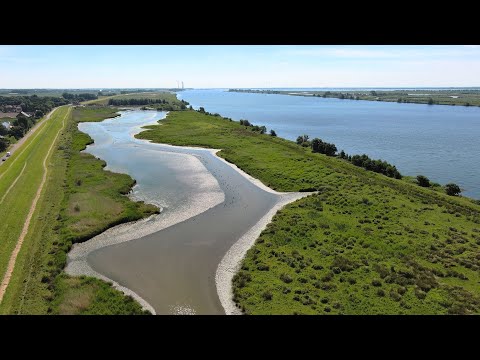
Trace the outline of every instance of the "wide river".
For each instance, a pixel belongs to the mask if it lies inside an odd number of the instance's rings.
[[[204,107],[206,111],[219,114],[236,120],[247,119],[257,125],[265,125],[269,130],[274,129],[279,136],[292,140],[303,134],[308,134],[311,138],[318,137],[328,142],[335,143],[339,151],[343,149],[349,154],[366,154],[375,159],[381,158],[395,165],[402,174],[415,176],[421,173],[438,183],[456,182],[463,190],[463,195],[480,199],[480,108],[476,107],[429,105],[331,99],[296,96],[240,93],[228,92],[221,89],[214,90],[186,90],[178,93],[178,98],[187,100],[195,108]]]
[[[108,170],[125,173],[137,180],[137,184],[133,189],[133,198],[156,204],[162,208],[162,213],[147,221],[117,226],[84,243],[76,244],[69,254],[67,272],[75,275],[86,274],[91,275],[100,274],[133,291],[154,308],[157,314],[223,314],[224,310],[219,300],[215,282],[216,269],[225,254],[231,246],[277,204],[279,195],[265,191],[252,183],[229,165],[215,157],[210,151],[166,146],[134,138],[133,135],[141,131],[141,125],[153,124],[165,117],[165,112],[147,111],[126,111],[119,117],[96,123],[81,123],[78,128],[92,137],[96,143],[87,147],[86,151],[106,161]]]

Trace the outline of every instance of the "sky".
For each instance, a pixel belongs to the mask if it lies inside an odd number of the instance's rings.
[[[186,88],[227,88],[328,87],[465,87],[480,86],[480,45],[390,46],[329,46],[270,46],[266,45],[244,46],[161,45],[149,46],[107,46],[103,45],[43,46],[0,46],[0,88],[170,88],[177,87],[177,81],[183,81]]]

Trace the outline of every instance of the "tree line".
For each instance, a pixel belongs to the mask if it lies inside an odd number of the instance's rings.
[[[8,97],[0,96],[0,108],[5,111],[7,105],[20,106],[23,112],[34,113],[29,117],[18,115],[11,123],[11,127],[8,129],[0,123],[0,152],[5,151],[11,143],[21,138],[35,125],[38,120],[55,107],[68,104],[70,102],[65,99],[58,97],[40,97],[36,95],[30,96],[18,96]]]
[[[139,98],[133,98],[129,99],[109,99],[108,104],[108,105],[119,106],[127,106],[140,105],[161,104],[169,104],[169,102],[164,99]]]
[[[20,106],[24,112],[35,112],[38,110],[44,114],[48,112],[55,107],[68,104],[68,100],[67,102],[66,99],[58,97],[40,97],[36,95],[29,96],[11,96],[13,97],[0,96],[0,108],[4,108],[2,109],[5,110],[4,106],[11,105]]]
[[[337,148],[335,144],[326,142],[318,138],[315,138],[310,141],[308,135],[302,135],[297,137],[296,143],[301,146],[306,147],[310,147],[314,153],[320,153],[329,156],[337,156],[340,158],[348,161],[356,166],[365,168],[367,170],[379,173],[393,178],[400,179],[402,176],[396,167],[383,160],[376,160],[369,158],[366,154],[360,155],[348,155],[343,150],[337,155]]]
[[[76,101],[81,102],[90,100],[94,100],[98,99],[98,96],[96,94],[88,93],[84,93],[74,94],[66,92],[65,91],[62,95],[63,98],[72,101]]]

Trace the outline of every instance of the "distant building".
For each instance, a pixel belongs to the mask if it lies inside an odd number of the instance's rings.
[[[17,118],[21,116],[23,116],[29,118],[32,116],[27,113],[22,111],[23,112],[20,112],[17,116]]]

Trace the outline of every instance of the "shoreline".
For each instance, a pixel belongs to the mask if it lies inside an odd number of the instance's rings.
[[[225,195],[219,187],[217,179],[205,169],[211,175],[211,179],[215,181],[219,191],[214,192],[202,197],[196,197],[193,206],[189,207],[189,211],[182,210],[178,213],[165,213],[163,208],[152,202],[137,198],[133,193],[134,185],[127,196],[133,201],[144,201],[160,208],[160,213],[145,218],[130,222],[119,224],[110,228],[88,240],[83,242],[74,244],[67,254],[67,264],[64,269],[67,274],[73,276],[92,276],[111,283],[114,288],[121,291],[126,294],[131,296],[139,302],[143,308],[152,312],[152,314],[156,314],[155,310],[148,302],[135,292],[119,284],[112,279],[93,270],[88,263],[87,258],[90,253],[99,249],[112,245],[119,244],[124,242],[136,240],[175,225],[198,215],[222,203],[225,199]],[[203,166],[200,161],[193,154],[184,154],[182,155],[189,158],[198,166]]]
[[[242,315],[242,313],[237,307],[233,300],[233,295],[232,280],[234,276],[239,270],[242,262],[249,249],[253,246],[263,230],[266,228],[278,211],[288,204],[312,194],[305,192],[300,193],[296,192],[290,193],[283,193],[275,205],[252,227],[240,238],[231,246],[218,265],[215,277],[215,281],[217,288],[217,293],[223,308],[224,308],[226,315]]]
[[[85,275],[95,277],[111,283],[113,287],[132,297],[140,303],[143,308],[148,310],[156,315],[154,308],[144,299],[140,295],[92,269],[87,260],[88,255],[94,251],[108,246],[130,241],[136,240],[180,223],[203,213],[225,201],[225,193],[221,190],[221,194],[214,193],[214,199],[210,196],[194,206],[192,211],[185,212],[182,208],[177,214],[163,212],[132,222],[117,225],[94,237],[82,243],[75,244],[67,255],[67,265],[64,270],[68,275],[78,276]],[[200,147],[178,146],[154,142],[144,139],[136,139],[163,146],[184,150],[201,150],[211,154],[215,158],[226,164],[255,186],[267,192],[281,196],[275,204],[259,221],[245,232],[228,250],[217,265],[215,275],[215,284],[219,300],[226,314],[237,314],[238,310],[235,305],[232,298],[233,290],[231,281],[239,267],[246,253],[253,245],[263,229],[268,225],[275,214],[287,204],[312,194],[311,192],[294,192],[284,193],[278,192],[268,187],[259,180],[246,173],[234,164],[229,162],[216,154],[222,149],[212,149]],[[185,156],[192,157],[199,161],[195,154],[185,154]],[[128,196],[135,202],[135,197],[131,192]],[[217,179],[209,172],[214,179],[218,183]],[[134,138],[137,134],[131,134]],[[159,120],[155,122],[161,124]]]

